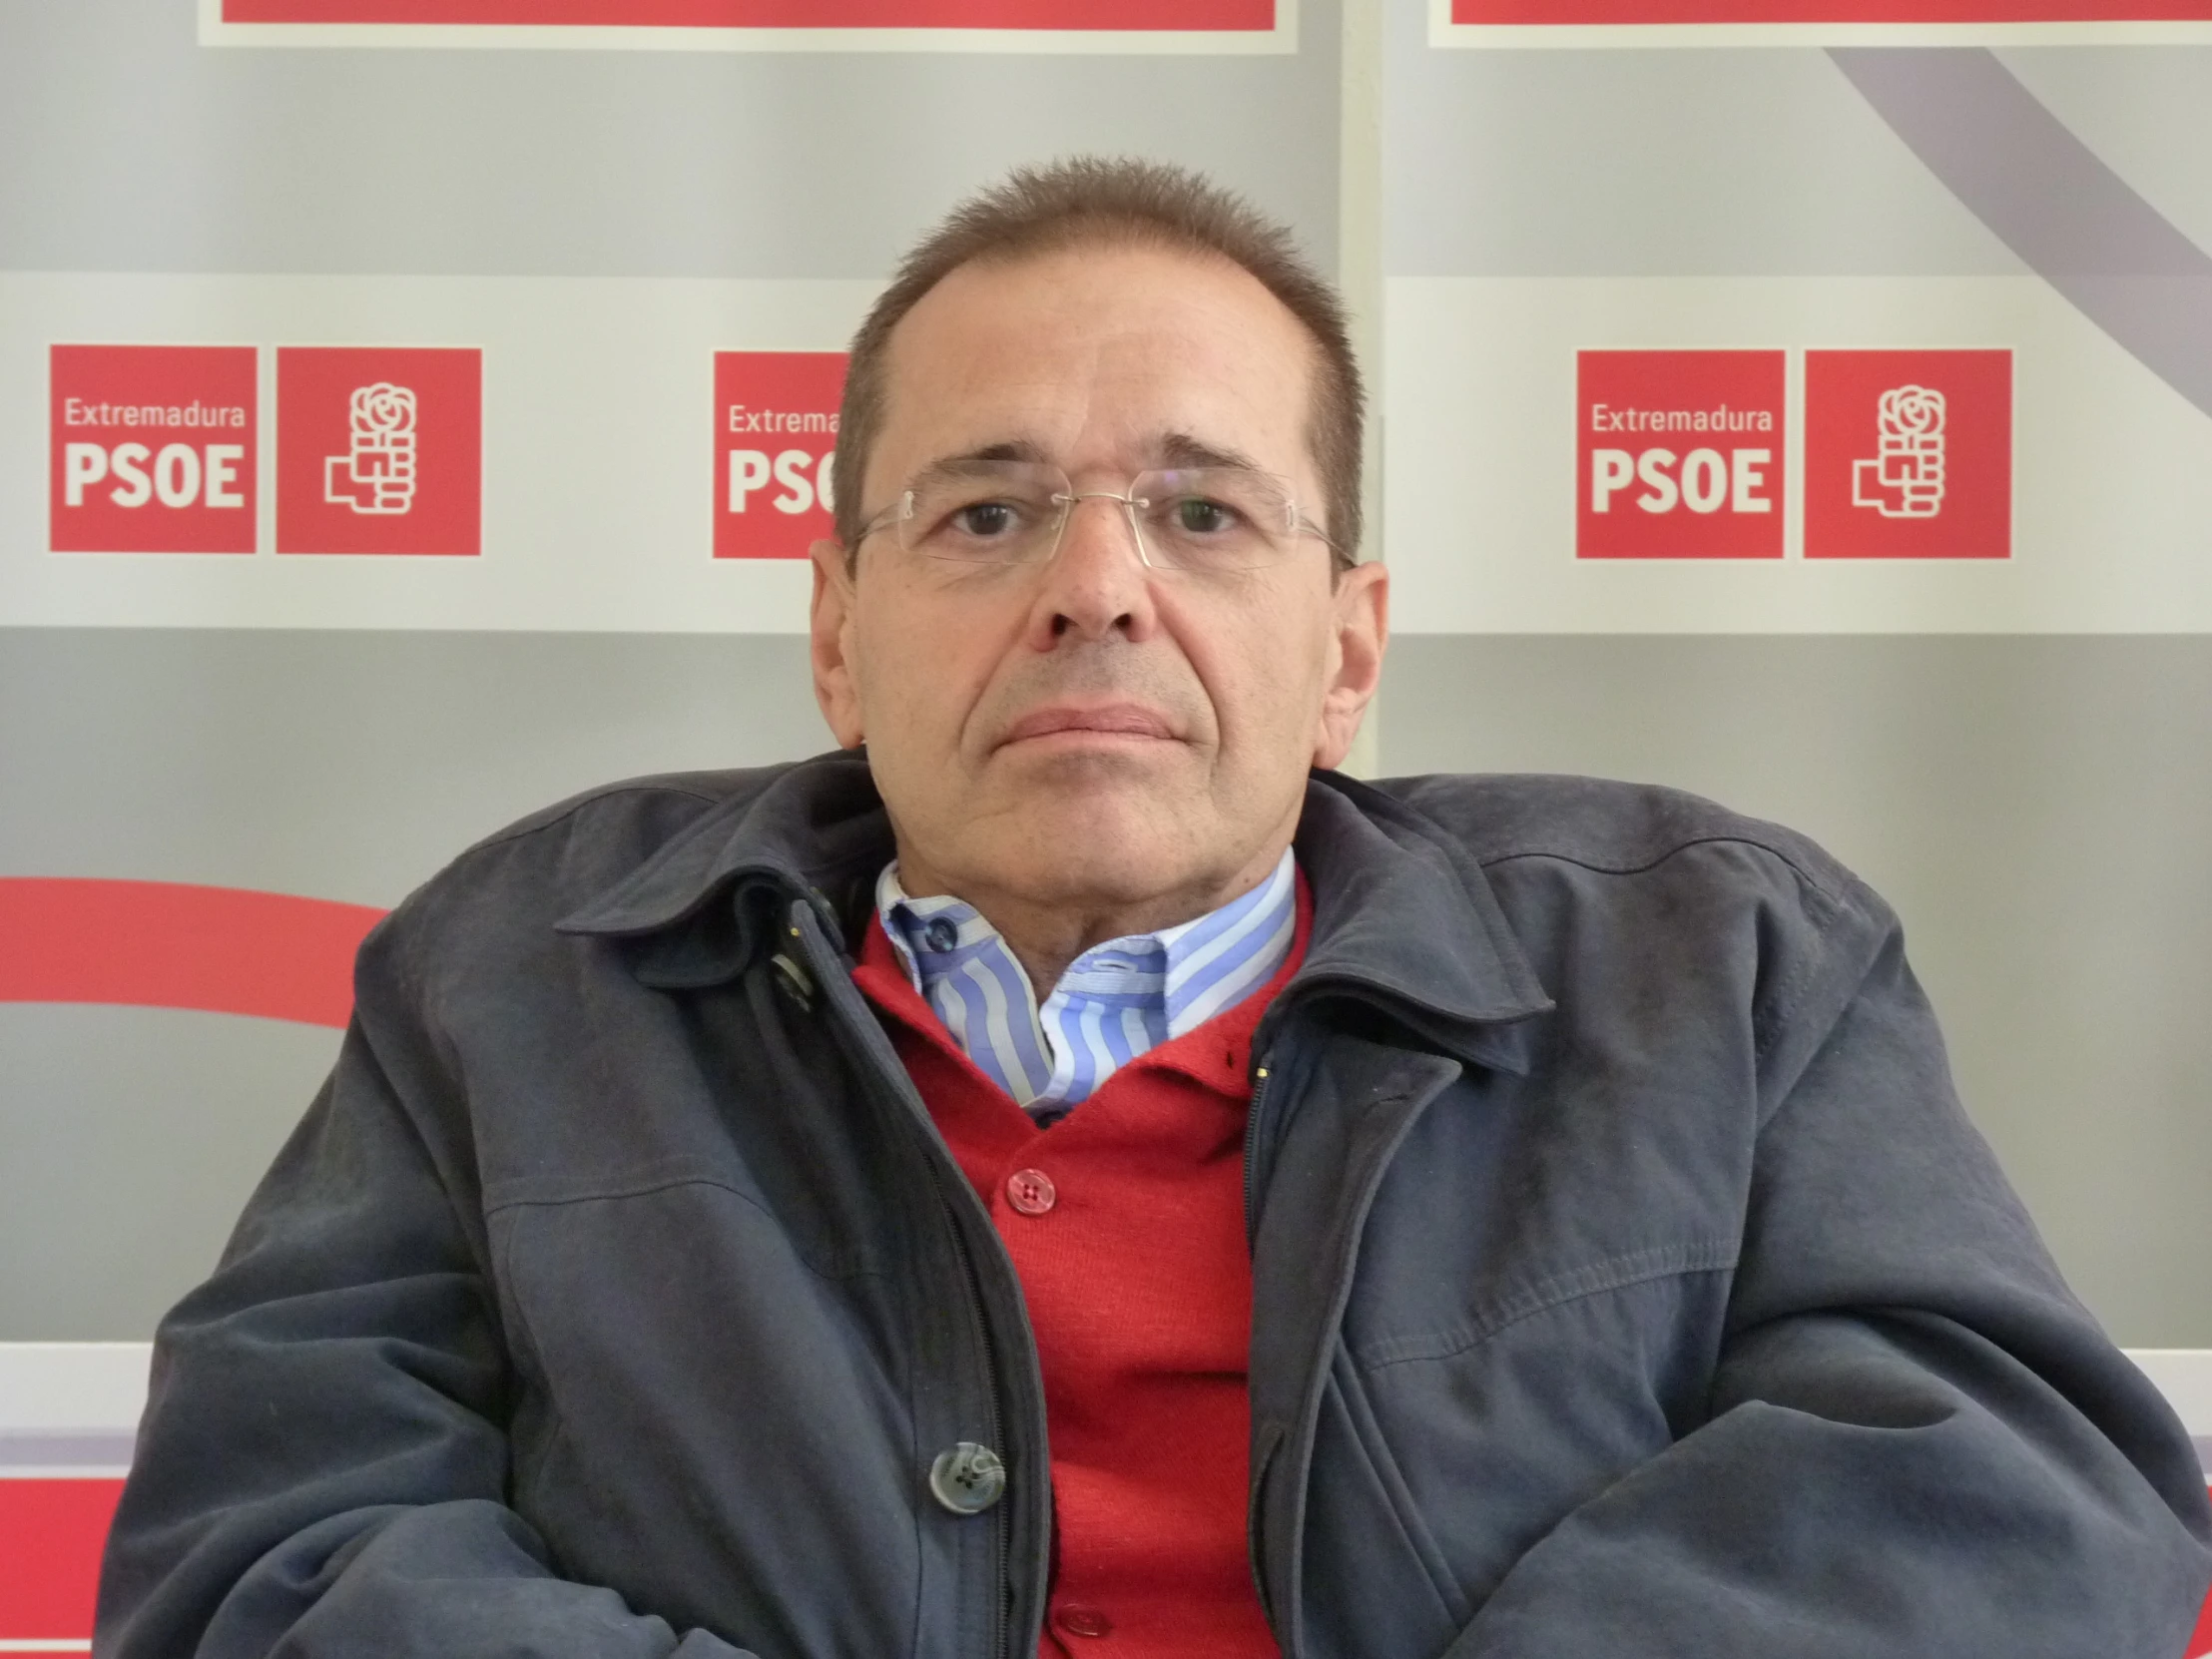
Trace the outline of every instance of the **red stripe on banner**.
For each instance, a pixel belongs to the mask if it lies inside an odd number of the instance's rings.
[[[2208,1598],[2195,1631],[2185,1652],[2185,1659],[2203,1659],[2212,1653],[2212,1598]]]
[[[122,1479],[60,1478],[0,1479],[0,1642],[83,1641],[92,1635],[100,1558],[123,1486]]]
[[[0,877],[0,1002],[67,1002],[169,1007],[261,1016],[342,1028],[350,1016],[352,954],[382,912],[371,907],[270,892],[149,881]]]
[[[1268,31],[1276,26],[1276,0],[223,0],[222,18],[229,23],[710,28],[970,29],[1065,31]]]
[[[1466,25],[1565,25],[1860,24],[1980,25],[2212,21],[2212,0],[2126,0],[2100,5],[2080,0],[1452,0],[1451,21]]]

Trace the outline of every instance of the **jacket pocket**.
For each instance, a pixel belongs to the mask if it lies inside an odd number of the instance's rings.
[[[1274,1604],[1266,1532],[1267,1494],[1269,1481],[1287,1432],[1281,1423],[1269,1420],[1256,1429],[1252,1460],[1248,1517],[1248,1544],[1253,1578],[1264,1615],[1281,1643],[1284,1639]]]
[[[1387,1615],[1373,1609],[1364,1622],[1372,1632],[1376,1620],[1386,1616],[1400,1633],[1374,1649],[1392,1653],[1430,1651],[1472,1618],[1474,1607],[1428,1525],[1377,1417],[1366,1382],[1344,1343],[1337,1344],[1322,1403],[1319,1442],[1335,1441],[1345,1451],[1330,1492],[1329,1515],[1318,1523],[1364,1534],[1371,1557],[1367,1574],[1391,1583],[1393,1608]]]
[[[1739,1241],[1724,1238],[1650,1247],[1622,1253],[1542,1278],[1508,1285],[1476,1305],[1466,1323],[1444,1330],[1366,1341],[1358,1347],[1358,1362],[1369,1370],[1411,1361],[1447,1360],[1488,1342],[1516,1324],[1585,1298],[1598,1297],[1644,1284],[1691,1275],[1732,1273],[1738,1262]]]
[[[1616,1259],[1548,1279],[1467,1331],[1374,1345],[1391,1356],[1379,1365],[1364,1351],[1336,1355],[1328,1382],[1306,1541],[1309,1580],[1346,1586],[1365,1607],[1363,1622],[1406,1620],[1415,1594],[1432,1596],[1443,1614],[1468,1622],[1518,1559],[1567,1515],[1704,1421],[1730,1278],[1700,1250],[1667,1248]],[[1378,1649],[1357,1641],[1316,1652],[1437,1653],[1442,1647],[1408,1640]],[[1365,1582],[1380,1576],[1397,1600],[1377,1606]]]

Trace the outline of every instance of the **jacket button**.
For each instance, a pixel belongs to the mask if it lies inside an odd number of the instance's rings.
[[[1103,1637],[1111,1634],[1113,1627],[1109,1618],[1099,1609],[1081,1605],[1065,1605],[1057,1610],[1055,1621],[1062,1629],[1073,1635],[1084,1637]]]
[[[1040,1170],[1026,1169],[1014,1173],[1007,1179],[1006,1190],[1009,1202],[1016,1211],[1026,1216],[1040,1216],[1050,1211],[1057,1202],[1056,1188],[1048,1176]]]
[[[943,1508],[957,1515],[972,1515],[988,1509],[1002,1496],[1007,1481],[1003,1464],[993,1449],[975,1442],[962,1441],[937,1455],[928,1474],[931,1493]]]
[[[812,1012],[815,998],[815,983],[808,970],[786,953],[779,952],[772,957],[772,965],[778,990],[804,1012]]]

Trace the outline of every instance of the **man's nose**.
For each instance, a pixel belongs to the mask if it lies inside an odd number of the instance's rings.
[[[1050,641],[1070,633],[1098,639],[1118,629],[1134,640],[1150,632],[1154,622],[1150,576],[1127,504],[1117,496],[1082,493],[1069,503],[1056,554],[1047,565],[1036,616],[1043,635],[1036,643],[1048,649]]]

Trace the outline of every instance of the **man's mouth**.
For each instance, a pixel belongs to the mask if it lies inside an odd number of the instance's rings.
[[[1051,739],[1080,742],[1086,739],[1136,741],[1149,740],[1174,741],[1178,737],[1168,719],[1157,710],[1133,702],[1087,705],[1054,705],[1031,711],[1013,724],[1001,739],[1001,748],[1024,742]]]

